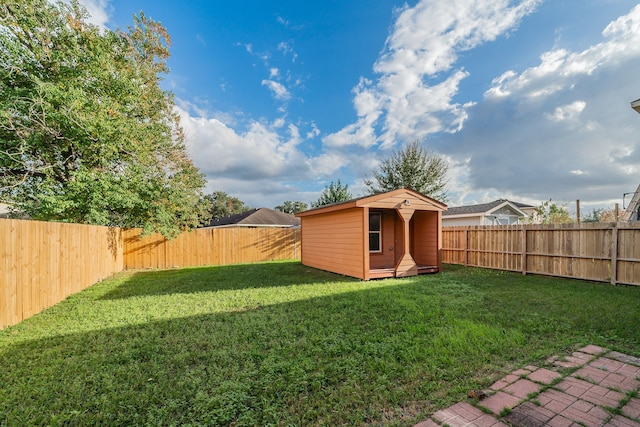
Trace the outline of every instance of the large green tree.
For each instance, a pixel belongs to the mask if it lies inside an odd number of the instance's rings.
[[[181,230],[197,225],[207,205],[200,202],[205,179],[188,157],[172,94],[160,88],[161,78],[167,73],[170,39],[164,28],[141,13],[127,30],[110,31],[88,24],[87,13],[75,0],[69,4],[44,0],[4,0],[0,5],[0,199],[11,201],[16,209],[36,219],[66,221],[106,225],[143,227],[146,232],[157,231],[171,237]]]
[[[241,213],[251,209],[251,208],[238,198],[229,195],[225,192],[221,191],[216,191],[203,197],[206,200],[210,206],[208,216],[207,214],[206,222],[235,214]]]
[[[305,211],[308,209],[308,205],[306,203],[299,201],[285,201],[280,205],[277,206],[273,209],[286,213],[291,214],[295,214],[299,212]]]
[[[420,145],[419,141],[414,141],[399,151],[394,151],[391,156],[383,160],[379,166],[373,172],[373,177],[364,181],[368,191],[372,194],[384,192],[406,187],[442,202],[447,202],[447,183],[446,174],[448,170],[448,166],[445,160]]]
[[[310,204],[313,208],[327,205],[335,203],[344,202],[352,199],[353,197],[351,193],[348,188],[348,184],[342,185],[340,179],[338,179],[337,183],[332,182],[327,186],[325,187],[318,200]]]

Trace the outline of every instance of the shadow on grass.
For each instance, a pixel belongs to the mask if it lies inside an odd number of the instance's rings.
[[[488,366],[501,366],[509,360],[524,358],[530,351],[520,330],[469,318],[466,308],[478,296],[470,292],[465,303],[448,304],[449,291],[434,281],[428,288],[423,281],[397,281],[392,285],[274,305],[240,312],[200,315],[28,341],[0,348],[0,425],[186,425],[360,425],[370,423],[415,423],[443,404],[450,404],[493,372]]]
[[[637,349],[640,341],[637,292],[587,283],[453,268],[450,273],[405,280],[379,281],[353,291],[229,312],[188,316],[121,327],[110,327],[106,319],[103,329],[46,338],[0,343],[0,425],[352,425],[375,424],[413,425],[436,410],[460,400],[468,390],[486,387],[514,365],[521,366],[586,340],[602,346],[620,342]],[[315,283],[325,276],[325,283],[336,282],[337,276],[329,274],[305,281],[300,263],[257,264],[248,279],[235,282],[227,276],[241,276],[244,266],[222,267],[224,275],[215,281],[216,268],[188,269],[170,279],[183,282],[198,271],[205,275],[177,292],[160,283],[160,292],[121,285],[110,298],[214,290],[223,285],[235,290],[255,286]],[[158,283],[157,272],[147,272],[153,283]],[[28,335],[29,323],[15,331]]]
[[[179,294],[227,290],[261,288],[324,283],[336,281],[348,282],[358,280],[304,266],[298,261],[273,262],[188,268],[168,270],[136,272],[120,286],[104,295],[101,299],[117,299],[144,296]]]

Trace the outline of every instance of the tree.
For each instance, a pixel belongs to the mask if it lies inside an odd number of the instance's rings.
[[[612,209],[596,208],[582,218],[582,222],[587,223],[596,223],[613,222],[617,222],[615,211]]]
[[[533,218],[531,218],[533,222],[545,224],[555,224],[570,223],[574,222],[565,206],[560,206],[550,200],[541,203],[541,205],[535,208],[535,213]]]
[[[308,205],[306,203],[299,201],[284,201],[282,205],[276,206],[274,209],[285,213],[292,214],[292,215],[306,210],[308,209]]]
[[[448,170],[448,165],[442,158],[422,147],[417,140],[398,151],[392,154],[389,158],[385,159],[373,173],[373,178],[365,180],[368,191],[372,194],[384,192],[406,187],[443,202],[447,201],[447,188],[446,174]]]
[[[338,179],[337,183],[332,182],[327,186],[326,186],[321,195],[317,201],[311,204],[312,207],[318,207],[327,205],[335,203],[344,202],[352,199],[353,197],[348,188],[348,184],[342,185],[340,179]]]
[[[0,7],[0,199],[12,202],[15,208],[36,219],[143,228],[145,232],[158,231],[171,238],[180,231],[198,225],[207,205],[200,203],[205,178],[188,157],[172,94],[159,87],[162,76],[168,72],[169,36],[162,26],[140,14],[126,31],[101,30],[87,22],[87,12],[74,0],[69,4],[44,0],[5,0]]]
[[[204,199],[208,201],[210,205],[209,214],[205,222],[209,222],[211,220],[216,220],[220,218],[244,212],[252,209],[239,199],[235,197],[233,197],[222,191],[217,191],[204,196]]]

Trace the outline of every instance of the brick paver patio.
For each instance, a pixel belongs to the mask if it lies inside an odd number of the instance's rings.
[[[484,392],[487,397],[481,400],[469,399],[437,412],[414,427],[461,426],[497,426],[530,427],[545,426],[564,427],[599,426],[626,427],[640,427],[640,358],[612,351],[593,345],[588,345],[567,356],[554,356],[547,359],[547,367],[528,366],[513,372],[493,384]]]

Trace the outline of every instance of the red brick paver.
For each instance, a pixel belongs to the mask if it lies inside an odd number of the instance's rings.
[[[570,377],[569,376],[555,386],[568,394],[596,405],[604,406],[614,408],[618,407],[619,404],[624,395],[616,391],[610,390],[599,385],[592,384],[586,381]]]
[[[624,417],[619,415],[615,415],[606,425],[605,423],[605,427],[640,427],[640,422],[637,422]]]
[[[554,382],[554,381],[562,375],[557,372],[542,368],[535,371],[528,375],[528,378],[533,381],[543,384],[548,385]]]
[[[512,425],[521,426],[546,426],[552,418],[557,414],[544,408],[536,405],[530,402],[527,402],[514,408],[512,412],[505,417],[505,420]]]
[[[520,378],[520,376],[513,374],[509,374],[500,380],[496,381],[490,388],[493,390],[500,390],[516,381]]]
[[[540,390],[541,386],[529,380],[525,379],[521,379],[503,389],[504,391],[517,397],[521,399],[527,398],[531,393],[536,393]]]
[[[632,398],[622,409],[623,414],[630,418],[636,419],[636,420],[640,421],[640,398]]]
[[[535,427],[539,426],[562,427],[599,426],[624,427],[640,427],[640,397],[627,398],[629,392],[640,391],[640,358],[615,352],[609,352],[600,346],[588,345],[566,357],[552,357],[546,360],[555,366],[576,368],[575,372],[563,378],[563,374],[554,370],[530,365],[515,371],[496,382],[486,392],[490,396],[475,403],[491,411],[493,415],[485,413],[468,402],[462,402],[437,412],[429,419],[419,423],[415,427],[458,426],[472,426],[481,427],[508,426],[499,419],[505,408],[511,409],[503,421],[514,427]],[[546,389],[532,398],[532,394],[539,392],[546,385]]]
[[[506,425],[475,407],[465,402],[461,402],[443,410],[437,412],[433,415],[433,419],[438,422],[452,427],[465,426],[490,427],[506,426]]]
[[[601,408],[588,402],[582,400],[578,400],[568,407],[562,414],[565,417],[579,423],[582,423],[588,426],[600,426],[609,418],[610,413]]]
[[[561,413],[572,404],[577,400],[577,398],[561,392],[556,390],[550,389],[540,394],[536,399],[542,406],[548,409],[557,413]]]
[[[494,414],[498,415],[506,408],[510,409],[514,407],[519,403],[521,399],[515,396],[506,393],[499,390],[497,393],[487,398],[478,404],[488,409],[494,413]]]
[[[585,353],[593,355],[599,355],[605,352],[606,350],[607,349],[598,346],[592,345],[588,345],[578,350],[579,351],[583,353]]]

